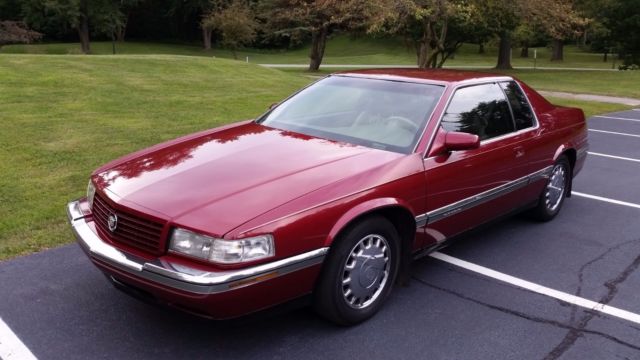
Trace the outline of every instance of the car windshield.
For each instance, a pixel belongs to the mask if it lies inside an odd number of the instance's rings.
[[[319,81],[296,94],[262,116],[257,122],[270,127],[327,139],[361,145],[373,148],[405,153],[412,152],[435,106],[442,94],[444,86],[343,76],[332,76]]]

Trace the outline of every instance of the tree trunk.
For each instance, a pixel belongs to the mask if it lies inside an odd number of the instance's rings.
[[[322,62],[325,50],[328,33],[328,26],[324,25],[317,29],[312,32],[312,42],[311,49],[309,57],[310,58],[309,71],[318,71]]]
[[[430,50],[429,45],[427,40],[423,38],[424,39],[421,39],[417,47],[417,64],[418,68],[424,69],[429,67],[430,59],[430,55],[429,57]]]
[[[485,54],[485,47],[484,43],[480,43],[479,46],[478,50],[478,54]]]
[[[122,25],[123,26],[118,27],[116,31],[116,40],[119,42],[124,42],[125,40],[126,30],[130,15],[130,14],[131,13],[127,14],[126,18]]]
[[[89,17],[88,4],[88,0],[84,0],[80,2],[80,22],[77,28],[81,45],[81,49],[84,54],[90,54],[90,43],[89,22],[88,15]]]
[[[90,39],[89,32],[88,19],[84,16],[82,16],[81,21],[78,27],[78,31],[81,47],[81,51],[85,54],[90,54],[91,50],[90,49]]]
[[[211,49],[212,39],[212,34],[213,30],[214,29],[202,27],[203,40],[203,44],[204,50],[209,50]]]
[[[120,42],[124,42],[125,41],[125,37],[126,27],[124,26],[116,30],[116,41]]]
[[[520,57],[524,58],[528,58],[529,56],[529,47],[527,46],[523,46],[521,49]]]
[[[563,61],[563,50],[564,44],[562,40],[558,39],[553,39],[552,44],[552,52],[551,61]]]
[[[440,52],[433,54],[429,57],[428,65],[429,63],[429,68],[437,68],[438,60],[437,62],[439,53]]]
[[[497,64],[495,68],[500,69],[507,70],[512,69],[511,60],[511,33],[504,31],[499,36],[500,39],[499,44],[498,59]]]
[[[440,55],[441,59],[437,65],[437,68],[443,68],[445,62],[449,59],[453,59],[456,53],[462,45],[463,43],[461,42],[457,42],[451,49],[443,51]]]
[[[424,69],[432,67],[433,59],[433,55],[431,45],[434,36],[431,25],[428,21],[423,23],[423,32],[422,37],[418,43],[417,48],[417,62],[418,68]]]

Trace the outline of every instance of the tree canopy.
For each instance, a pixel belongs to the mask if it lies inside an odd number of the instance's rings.
[[[563,44],[580,39],[582,45],[601,51],[615,51],[628,60],[638,62],[640,57],[640,0],[358,0],[0,0],[0,21],[12,21],[12,34],[21,29],[36,32],[18,41],[25,42],[37,40],[39,32],[47,40],[61,40],[80,39],[82,52],[90,53],[90,37],[124,40],[128,37],[140,39],[156,39],[191,42],[200,41],[204,49],[210,49],[214,44],[235,50],[243,46],[267,48],[299,46],[310,43],[309,68],[316,71],[321,65],[327,41],[335,33],[364,33],[399,37],[415,50],[418,67],[441,67],[465,43],[485,44],[494,41],[499,47],[497,68],[511,68],[512,47],[521,47],[521,56],[528,56],[529,46],[552,46],[553,60],[563,61]],[[4,24],[5,34],[9,25]]]

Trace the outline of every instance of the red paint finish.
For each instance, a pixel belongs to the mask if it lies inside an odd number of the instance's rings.
[[[312,292],[313,284],[307,279],[317,277],[321,269],[321,265],[316,265],[294,273],[272,279],[250,286],[243,287],[223,293],[212,295],[194,294],[169,288],[134,276],[111,266],[101,261],[92,259],[93,263],[101,270],[119,282],[138,291],[142,290],[147,300],[172,307],[203,317],[219,320],[238,317],[277,305]]]
[[[393,210],[411,219],[521,178],[552,164],[561,153],[574,153],[574,177],[582,167],[586,155],[587,133],[583,114],[580,110],[553,106],[525,84],[521,84],[537,116],[540,125],[504,138],[471,146],[469,135],[447,134],[438,123],[457,86],[506,80],[504,76],[460,71],[403,69],[348,71],[338,75],[399,81],[432,83],[446,86],[444,94],[436,107],[414,152],[403,154],[332,141],[268,127],[248,121],[202,132],[152,147],[111,162],[95,171],[91,177],[98,191],[112,207],[164,224],[162,254],[153,254],[102,239],[123,251],[148,259],[168,259],[206,271],[213,271],[254,266],[256,264],[216,265],[166,253],[167,240],[173,228],[180,227],[212,236],[236,239],[268,233],[275,237],[275,257],[258,262],[269,262],[331,245],[345,226],[374,211]],[[239,289],[208,296],[179,292],[125,273],[99,261],[93,260],[102,271],[152,294],[165,303],[217,318],[233,317],[261,309],[311,292],[319,273],[319,265]],[[414,222],[409,232],[416,232],[415,239],[406,239],[413,252],[426,248],[536,199],[545,184],[541,180],[483,204],[417,229]]]

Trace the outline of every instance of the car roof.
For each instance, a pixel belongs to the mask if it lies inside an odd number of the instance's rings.
[[[370,69],[352,70],[335,73],[334,75],[341,76],[372,78],[387,80],[427,83],[445,85],[459,85],[469,83],[484,82],[494,80],[498,81],[509,80],[513,78],[501,74],[497,74],[473,71],[446,69],[429,69],[407,68],[378,68],[376,69]]]

